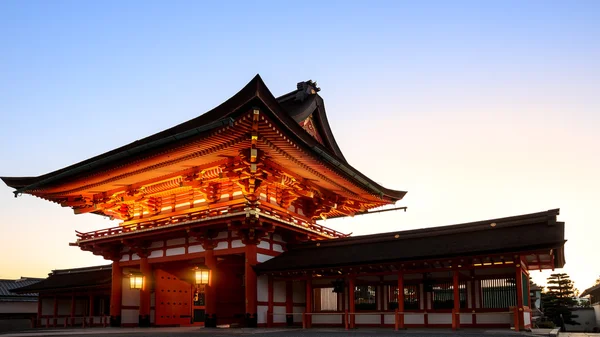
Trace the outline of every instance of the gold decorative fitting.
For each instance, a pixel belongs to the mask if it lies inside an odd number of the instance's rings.
[[[401,235],[397,234],[394,236],[396,239],[400,237],[400,236]]]
[[[522,311],[523,311],[523,308],[520,308],[517,310]]]
[[[320,247],[320,243],[316,243],[317,248],[319,245]]]
[[[472,310],[472,313],[475,313],[475,310]]]
[[[517,263],[516,267],[520,267],[522,265],[518,264]]]
[[[496,223],[491,223],[490,225],[491,227],[495,227],[496,225]]]

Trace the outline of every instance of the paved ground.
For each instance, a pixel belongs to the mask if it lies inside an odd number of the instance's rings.
[[[437,329],[421,330],[413,329],[395,332],[391,329],[364,328],[346,331],[342,329],[333,328],[329,329],[321,329],[317,328],[307,330],[287,328],[253,329],[207,329],[195,327],[188,327],[184,328],[109,328],[75,329],[60,329],[38,330],[0,335],[2,337],[26,337],[49,336],[67,336],[71,337],[78,336],[86,337],[104,335],[108,337],[124,337],[149,336],[164,337],[175,336],[179,337],[204,335],[209,336],[228,336],[237,335],[298,337],[311,336],[353,336],[357,337],[375,336],[379,337],[388,336],[421,337],[445,337],[458,336],[473,337],[477,336],[492,337],[510,337],[533,336],[532,334],[523,334],[508,330],[462,330],[458,332],[444,329]],[[581,336],[571,335],[570,337],[592,337],[581,335]],[[597,333],[594,337],[600,337]]]

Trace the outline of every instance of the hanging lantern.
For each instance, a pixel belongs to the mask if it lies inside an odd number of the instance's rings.
[[[139,274],[131,274],[130,277],[130,289],[142,289],[143,287],[143,275]]]
[[[195,270],[195,280],[197,285],[208,285],[209,283],[210,275],[210,271],[208,268],[204,267],[197,267]]]

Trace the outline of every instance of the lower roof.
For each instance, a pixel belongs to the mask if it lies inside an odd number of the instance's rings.
[[[33,293],[54,291],[71,290],[95,288],[107,286],[111,285],[112,269],[111,265],[59,270],[55,270],[49,274],[49,277],[33,284],[10,290],[14,293]]]
[[[264,273],[294,270],[304,270],[407,261],[510,252],[521,252],[552,249],[554,257],[554,267],[559,268],[564,265],[564,223],[556,221],[559,209],[542,212],[455,225],[405,231],[394,232],[321,241],[317,243],[311,242],[289,247],[288,251],[254,267],[257,272]]]

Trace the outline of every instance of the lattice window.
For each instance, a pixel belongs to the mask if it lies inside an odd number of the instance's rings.
[[[432,285],[432,299],[433,309],[454,309],[454,289],[453,282],[437,282]],[[460,308],[467,308],[467,302],[466,281],[459,281],[459,294]]]
[[[355,310],[377,310],[376,297],[376,286],[355,286]]]
[[[404,310],[419,310],[419,289],[418,285],[404,285]],[[389,300],[388,305],[388,309],[393,310],[398,308],[398,286],[390,286],[389,289],[388,296]]]
[[[506,308],[516,305],[516,286],[514,278],[501,278],[499,279],[489,279],[480,281],[481,288],[480,292],[482,300],[482,308]]]

